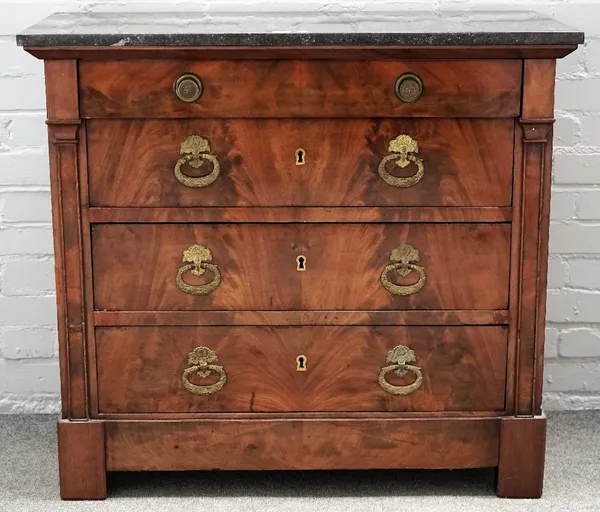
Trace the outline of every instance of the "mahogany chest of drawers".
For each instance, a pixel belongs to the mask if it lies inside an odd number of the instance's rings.
[[[395,23],[409,32],[280,33],[214,34],[191,22],[184,31],[148,33],[122,23],[111,26],[111,15],[55,15],[19,37],[19,43],[45,61],[62,381],[62,417],[58,424],[61,494],[68,499],[106,497],[105,471],[245,469],[497,468],[497,495],[512,497],[539,497],[542,487],[546,421],[541,410],[543,343],[555,60],[573,51],[584,36],[554,22],[524,16],[522,21],[489,22],[461,31],[451,19],[437,28],[414,14]],[[130,15],[145,29],[143,15]]]

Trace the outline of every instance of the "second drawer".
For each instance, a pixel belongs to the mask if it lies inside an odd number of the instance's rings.
[[[99,328],[96,333],[99,397],[99,411],[105,413],[355,411],[498,411],[504,409],[507,343],[507,327],[357,327],[141,327]]]
[[[92,232],[95,309],[140,311],[177,310],[384,310],[428,309],[503,310],[508,306],[510,224],[466,224],[95,224]]]
[[[219,120],[92,120],[87,123],[87,136],[90,200],[92,206],[127,207],[153,207],[344,206],[507,206],[511,204],[514,128],[513,119],[417,119]]]

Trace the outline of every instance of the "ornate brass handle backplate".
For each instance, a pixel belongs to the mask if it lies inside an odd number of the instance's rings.
[[[419,153],[419,148],[418,143],[408,135],[402,134],[395,138],[389,143],[388,150],[391,154],[384,156],[378,167],[378,172],[382,179],[388,184],[395,187],[407,188],[415,185],[423,178],[425,171],[423,160],[410,153]],[[396,165],[401,168],[406,168],[410,163],[414,163],[417,168],[417,172],[413,175],[409,177],[398,177],[389,173],[386,168],[387,164],[394,159]]]
[[[405,346],[399,345],[387,353],[386,363],[393,363],[382,368],[379,375],[378,382],[382,389],[388,393],[394,395],[407,395],[413,393],[421,386],[423,378],[422,377],[421,368],[408,364],[416,361],[414,351]],[[395,386],[386,381],[385,376],[392,371],[396,375],[401,377],[410,372],[414,374],[416,378],[412,384],[404,386]]]
[[[390,256],[390,263],[386,265],[381,275],[380,280],[383,286],[392,294],[405,296],[413,294],[422,289],[426,281],[425,268],[414,263],[419,261],[419,251],[412,246],[407,244],[401,244],[392,250]],[[393,271],[404,277],[409,275],[413,271],[418,273],[419,277],[416,283],[409,285],[399,285],[390,281],[388,275]]]
[[[181,145],[180,151],[181,157],[177,162],[174,169],[174,173],[177,180],[185,186],[198,188],[208,186],[216,180],[220,172],[220,165],[216,157],[210,153],[211,149],[210,144],[208,140],[198,135],[193,135],[188,137]],[[212,164],[213,169],[209,174],[199,177],[188,176],[182,172],[182,167],[187,164],[194,168],[200,168],[206,160]]]
[[[210,263],[212,260],[212,254],[209,249],[201,245],[196,244],[191,246],[183,252],[182,262],[187,263],[179,269],[176,276],[176,284],[179,289],[184,292],[193,295],[205,295],[211,292],[217,288],[221,281],[221,275],[217,265]],[[189,271],[192,275],[199,276],[203,275],[207,270],[215,276],[212,281],[206,284],[200,285],[193,285],[186,283],[182,277]]]
[[[222,366],[215,364],[218,360],[216,352],[205,346],[201,346],[194,349],[188,356],[188,368],[185,369],[182,375],[182,381],[185,388],[191,393],[197,395],[208,395],[213,394],[222,389],[225,385],[227,381],[227,375]],[[194,374],[202,378],[206,378],[213,372],[219,376],[219,380],[216,383],[204,386],[193,384],[189,381],[189,377]]]

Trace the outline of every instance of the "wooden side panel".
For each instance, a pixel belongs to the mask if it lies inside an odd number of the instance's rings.
[[[520,293],[519,297],[517,383],[515,396],[516,404],[515,410],[518,415],[535,415],[541,413],[541,397],[543,373],[544,330],[543,325],[545,313],[550,185],[551,177],[551,150],[549,146],[552,135],[553,98],[555,67],[554,61],[540,60],[526,60],[524,70],[523,115],[520,121],[523,132],[521,207]]]
[[[508,298],[510,228],[508,224],[361,224],[267,225],[263,224],[173,225],[97,225],[93,227],[95,309],[144,311],[165,310],[272,310],[490,309],[506,309]],[[182,264],[182,254],[191,244],[201,244],[209,248],[221,277],[219,286],[207,295],[196,296],[184,292],[176,285],[176,275]],[[391,251],[404,242],[420,251],[418,265],[424,268],[425,280],[422,289],[409,295],[395,295],[382,286],[381,275],[390,262]],[[421,279],[415,269],[404,277],[389,269],[387,277],[399,285],[413,285]],[[193,285],[206,284],[214,280],[213,272],[207,271],[202,277],[184,274],[184,281]],[[304,256],[305,271],[298,272],[297,257]]]
[[[82,500],[105,499],[107,495],[106,482],[104,423],[99,421],[77,421],[59,420],[58,427],[59,477],[61,498],[67,500],[71,499]]]
[[[506,370],[507,328],[501,327],[247,327],[133,327],[97,329],[99,411],[103,413],[274,412],[341,411],[351,412],[372,411],[500,411],[504,409],[504,393]],[[414,351],[423,380],[420,388],[405,397],[386,393],[377,382],[389,351],[400,344]],[[212,395],[193,395],[183,385],[182,374],[189,367],[188,356],[197,346],[206,346],[215,351],[227,377],[224,387]],[[403,378],[388,374],[385,380],[395,386],[407,386],[416,381],[417,375],[409,371]],[[216,383],[220,376],[212,371],[210,376],[202,378],[194,373],[185,379],[198,387]],[[297,356],[302,356],[304,371],[297,371]]]
[[[501,418],[499,463],[497,474],[496,492],[498,496],[509,498],[538,498],[542,496],[546,435],[546,419],[543,415],[532,418]]]
[[[501,60],[395,61],[391,60],[357,61],[340,60],[202,61],[145,60],[125,62],[81,62],[80,88],[83,118],[248,117],[407,117],[415,116],[438,117],[514,117],[520,112],[521,60]],[[194,73],[202,79],[205,92],[197,102],[189,104],[180,102],[173,93],[173,82],[181,73]],[[394,83],[398,76],[406,72],[417,73],[423,80],[425,92],[416,103],[403,103],[395,96]]]
[[[494,467],[498,462],[499,419],[388,419],[287,420],[165,421],[106,422],[108,471],[227,469],[245,470],[320,469],[351,469],[428,468],[432,469]]]
[[[88,396],[84,290],[83,286],[81,212],[79,189],[78,148],[78,131],[79,121],[77,75],[77,61],[45,61],[47,106],[49,131],[51,186],[52,197],[58,320],[59,344],[61,372],[62,410],[64,418],[86,418],[88,414]]]
[[[207,120],[174,121],[96,120],[87,123],[91,201],[92,206],[189,207],[233,206],[237,207],[294,206],[510,206],[514,123],[512,119],[483,120],[469,119],[374,120],[370,119],[337,120],[333,119],[305,120]],[[190,188],[176,180],[174,169],[181,156],[179,147],[191,135],[200,135],[210,140],[210,153],[219,159],[220,173],[216,181],[203,188]],[[422,179],[411,187],[401,188],[390,185],[378,175],[378,167],[384,157],[390,154],[389,143],[400,134],[410,135],[418,144],[418,158],[422,158],[425,172]],[[395,176],[413,176],[418,170],[414,163],[403,170],[390,161],[385,169]],[[184,163],[183,172],[188,175],[205,175],[212,171],[212,164],[205,161],[200,170]],[[297,165],[296,151],[301,148],[303,152],[303,165]]]

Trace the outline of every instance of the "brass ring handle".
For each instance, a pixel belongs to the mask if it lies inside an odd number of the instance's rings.
[[[392,250],[390,256],[390,263],[385,266],[380,278],[382,284],[386,290],[395,295],[399,295],[404,296],[416,293],[422,289],[425,284],[426,280],[425,268],[410,262],[419,261],[419,251],[410,245],[406,244],[401,244]],[[416,283],[409,285],[399,285],[391,282],[388,276],[391,271],[395,271],[400,275],[404,277],[408,275],[413,271],[418,273],[419,277]]]
[[[193,135],[188,137],[181,145],[180,152],[181,156],[175,165],[174,172],[176,179],[185,186],[195,188],[206,187],[215,181],[219,175],[220,171],[220,165],[216,157],[210,153],[210,144],[208,140],[198,135]],[[213,168],[211,172],[205,176],[195,177],[189,176],[183,173],[181,169],[183,165],[187,163],[194,168],[200,168],[205,161],[211,162]]]
[[[188,363],[189,367],[185,369],[182,375],[182,382],[185,388],[191,393],[197,395],[208,395],[213,394],[222,389],[225,385],[227,381],[227,376],[223,366],[213,364],[217,362],[217,357],[216,352],[207,347],[202,346],[194,349],[188,356]],[[202,378],[208,377],[213,372],[219,376],[219,380],[216,383],[204,386],[193,384],[189,381],[189,377],[193,374],[195,374]]]
[[[182,291],[191,295],[206,295],[215,290],[219,285],[221,281],[221,275],[217,265],[209,263],[212,259],[212,252],[202,245],[194,244],[184,251],[182,261],[186,264],[179,268],[176,275],[176,285]],[[203,275],[207,270],[215,276],[212,281],[206,284],[200,285],[191,285],[182,280],[185,273],[190,272],[194,275],[199,276]]]
[[[422,373],[420,368],[406,363],[416,362],[414,351],[407,347],[400,345],[388,352],[386,362],[394,364],[383,367],[379,373],[378,382],[381,388],[388,393],[394,395],[407,395],[412,393],[419,389],[422,383],[423,379]],[[404,386],[394,386],[385,380],[386,374],[393,372],[398,376],[403,376],[410,372],[415,375],[415,380],[412,384]]]
[[[425,169],[423,160],[409,153],[419,153],[418,143],[408,135],[400,135],[389,143],[388,150],[391,154],[384,156],[378,167],[378,172],[381,178],[388,184],[395,187],[406,188],[416,185],[423,177],[425,173]],[[407,167],[410,163],[414,163],[417,168],[417,172],[413,175],[409,177],[397,177],[388,172],[386,168],[387,164],[394,159],[396,165],[401,168]]]

